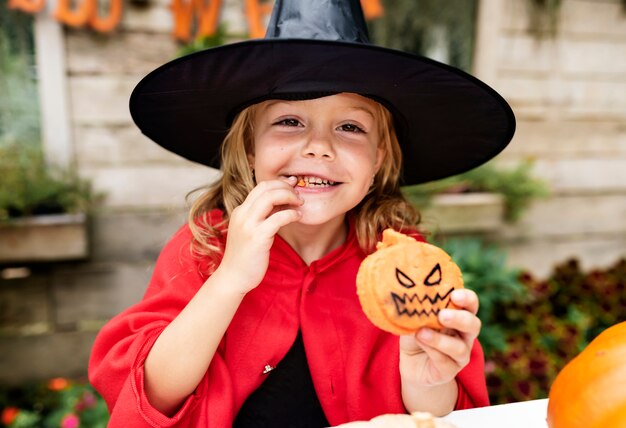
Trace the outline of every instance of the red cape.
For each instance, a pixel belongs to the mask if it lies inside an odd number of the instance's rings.
[[[264,381],[264,365],[278,366],[301,330],[312,377],[317,394],[329,422],[334,425],[356,420],[367,420],[383,413],[405,413],[400,386],[398,337],[380,330],[371,324],[362,311],[356,293],[356,273],[364,257],[352,229],[345,244],[308,266],[286,242],[277,236],[270,254],[270,264],[263,282],[245,297],[223,338],[204,378],[176,415],[170,418],[161,414],[148,403],[143,384],[143,365],[150,348],[161,332],[177,315],[206,280],[207,261],[191,254],[191,233],[188,227],[182,227],[164,248],[156,264],[152,278],[143,300],[111,320],[100,332],[93,347],[89,368],[90,380],[107,402],[111,415],[109,427],[229,427],[246,398]],[[455,408],[460,409],[489,405],[484,375],[482,350],[477,340],[472,351],[470,363],[458,374],[459,396]],[[215,224],[221,217],[221,213],[215,211],[209,214]]]

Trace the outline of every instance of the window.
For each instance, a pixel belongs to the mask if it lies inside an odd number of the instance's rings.
[[[34,44],[34,21],[31,15],[8,9],[6,0],[0,0],[0,144],[21,144],[36,145],[40,144],[41,136],[38,84]]]
[[[471,70],[474,44],[475,27],[478,5],[478,0],[456,0],[452,1],[430,0],[383,0],[384,16],[369,23],[372,41],[377,44],[388,47],[418,54],[440,61],[467,71]]]

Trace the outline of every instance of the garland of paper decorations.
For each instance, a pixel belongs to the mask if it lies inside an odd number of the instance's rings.
[[[104,16],[99,15],[98,0],[85,0],[77,1],[74,7],[71,0],[58,0],[53,15],[59,22],[72,27],[89,27],[100,32],[110,32],[116,28],[121,19],[122,13],[122,4],[123,0],[109,0],[108,5],[108,14]],[[32,14],[40,12],[45,6],[45,0],[9,0],[8,7]]]
[[[222,4],[222,0],[171,0],[170,8],[172,12],[174,21],[173,35],[177,40],[188,42],[195,38],[211,36],[216,32]],[[88,27],[99,32],[112,32],[120,22],[122,15],[123,0],[107,0],[108,13],[104,15],[100,14],[99,0],[58,0],[53,16],[60,22],[71,27],[82,28]],[[272,2],[259,0],[245,0],[244,5],[250,38],[262,38],[265,33],[265,19],[272,11]],[[29,13],[34,14],[43,10],[47,0],[9,0],[7,7]],[[361,0],[363,9],[366,19],[371,19],[381,16],[384,11],[380,0]]]

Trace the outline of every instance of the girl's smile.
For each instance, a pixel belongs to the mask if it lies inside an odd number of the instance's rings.
[[[254,153],[249,156],[249,160],[254,169],[257,182],[266,180],[296,178],[294,188],[304,200],[304,204],[299,208],[303,213],[300,223],[309,224],[321,224],[343,216],[363,199],[371,186],[373,177],[380,166],[384,155],[380,140],[379,125],[375,119],[376,102],[358,95],[344,93],[326,97],[301,101],[272,100],[261,104],[256,113],[254,124]]]

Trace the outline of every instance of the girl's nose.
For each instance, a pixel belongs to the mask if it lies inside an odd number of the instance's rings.
[[[334,159],[335,153],[332,141],[332,136],[325,132],[311,132],[308,137],[306,143],[303,148],[303,156],[313,158]]]

